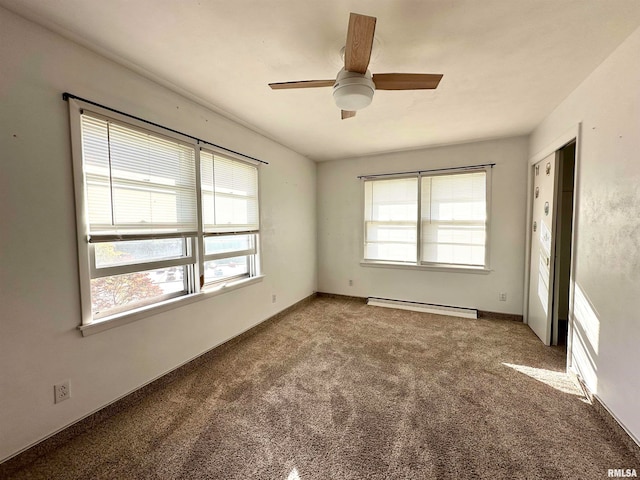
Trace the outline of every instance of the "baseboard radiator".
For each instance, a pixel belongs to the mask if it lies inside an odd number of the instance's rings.
[[[417,302],[390,299],[375,297],[367,297],[367,305],[369,305],[381,307],[431,313],[445,315],[474,319],[478,319],[478,311],[474,309],[440,305]]]

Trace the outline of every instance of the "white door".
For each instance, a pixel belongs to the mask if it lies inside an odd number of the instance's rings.
[[[557,154],[553,153],[533,166],[533,210],[530,228],[531,232],[530,269],[528,316],[528,324],[545,345],[550,345],[551,341],[553,306],[553,291],[555,244],[555,221],[554,217],[557,186]]]

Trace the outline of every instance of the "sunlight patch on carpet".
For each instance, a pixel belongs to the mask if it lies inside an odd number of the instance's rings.
[[[294,467],[289,474],[287,478],[287,480],[300,480],[300,478],[297,469]]]
[[[543,383],[550,386],[555,389],[564,393],[579,396],[583,396],[583,392],[572,380],[565,372],[548,370],[544,369],[521,365],[512,364],[503,362],[502,364]]]

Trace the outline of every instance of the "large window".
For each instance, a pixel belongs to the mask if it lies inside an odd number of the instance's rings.
[[[483,268],[487,267],[488,184],[491,170],[483,168],[476,170],[448,171],[435,174],[421,173],[392,177],[364,178],[364,262],[410,264],[427,266]]]
[[[203,292],[212,287],[257,276],[259,272],[258,245],[259,238],[258,170],[256,165],[202,147],[190,139],[166,133],[96,107],[88,109],[75,100],[71,106],[82,301],[83,305],[83,323],[90,323],[148,309],[152,306],[170,302],[175,298]]]

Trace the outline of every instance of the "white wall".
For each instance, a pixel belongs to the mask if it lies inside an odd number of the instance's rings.
[[[365,297],[372,296],[475,308],[487,311],[522,314],[523,270],[524,260],[527,157],[527,137],[479,142],[322,163],[318,164],[318,291]],[[482,164],[496,163],[492,176],[492,203],[490,237],[490,267],[492,271],[488,274],[431,271],[427,270],[368,267],[359,265],[363,255],[362,235],[363,221],[362,201],[363,190],[358,175]],[[508,301],[504,302],[497,301],[499,292],[506,292]],[[348,279],[353,280],[353,287],[348,286]]]
[[[580,122],[582,126],[578,169],[576,240],[575,250],[576,262],[575,279],[576,283],[575,330],[572,337],[574,366],[585,379],[589,387],[636,438],[640,440],[640,375],[638,371],[638,350],[640,343],[640,127],[640,29],[638,29],[535,129],[530,140],[530,155],[534,156]]]
[[[313,162],[198,105],[110,61],[0,8],[0,415],[0,461],[35,442],[129,392],[316,291],[316,167]],[[66,91],[223,145],[271,162],[261,170],[263,282],[84,338],[79,334],[80,314],[74,207],[67,104],[60,97]],[[52,385],[68,378],[71,383],[71,399],[54,406]],[[272,305],[271,294],[277,294],[278,302]]]

